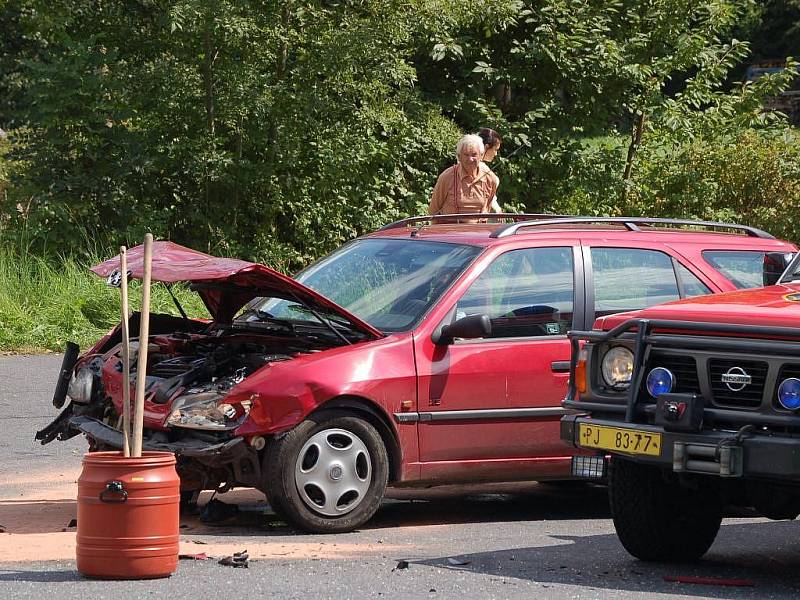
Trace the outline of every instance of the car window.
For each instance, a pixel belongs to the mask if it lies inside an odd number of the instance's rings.
[[[652,250],[625,248],[602,248],[592,247],[591,252],[594,284],[595,316],[602,316],[619,312],[639,309],[660,303],[678,299],[679,295],[677,282],[671,259],[666,253]]]
[[[702,256],[709,264],[719,271],[738,288],[750,288],[763,286],[764,252],[760,251],[707,250],[702,252]]]
[[[676,260],[675,263],[683,292],[682,297],[691,297],[709,294],[713,291],[709,288],[701,281],[687,268]]]
[[[369,238],[356,240],[327,256],[296,276],[298,281],[336,303],[379,330],[390,332],[406,331],[414,327],[431,307],[481,251],[481,247],[427,241]],[[298,322],[315,322],[316,318],[304,307],[296,302],[273,298],[258,298],[248,306],[248,319],[259,320],[261,314],[270,318]]]
[[[492,338],[511,337],[548,336],[564,334],[572,325],[574,298],[574,285],[572,249],[568,247],[515,249],[498,257],[476,280],[457,303],[455,319],[477,314],[488,314],[492,323]]]

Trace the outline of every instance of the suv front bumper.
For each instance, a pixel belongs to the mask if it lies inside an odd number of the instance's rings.
[[[618,455],[637,462],[661,467],[679,473],[690,473],[721,477],[765,479],[786,482],[800,481],[800,437],[762,433],[757,430],[741,433],[733,431],[707,430],[692,433],[667,431],[660,427],[627,422],[620,420],[590,418],[584,415],[567,415],[561,419],[561,438],[570,445],[604,454]],[[661,435],[660,452],[655,456],[626,452],[608,448],[600,449],[582,444],[579,434],[581,424],[596,427],[610,427],[640,434]]]

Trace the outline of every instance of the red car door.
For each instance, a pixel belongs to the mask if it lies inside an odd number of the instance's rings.
[[[492,334],[484,339],[459,339],[448,345],[436,345],[431,338],[431,330],[420,331],[415,340],[418,374],[419,448],[422,478],[435,481],[527,479],[568,473],[570,454],[559,438],[559,420],[563,413],[561,403],[566,393],[570,348],[566,333],[576,318],[583,319],[583,264],[580,246],[515,248],[498,255],[451,305],[449,312],[441,322],[448,323],[468,315],[485,314],[491,318]]]

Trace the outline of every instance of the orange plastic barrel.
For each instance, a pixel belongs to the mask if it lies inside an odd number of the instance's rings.
[[[175,467],[175,456],[168,452],[144,452],[141,458],[124,457],[121,452],[95,452],[84,455],[82,472],[78,481],[77,537],[77,570],[87,577],[106,579],[142,579],[167,577],[176,571],[179,551],[179,518],[180,486]]]

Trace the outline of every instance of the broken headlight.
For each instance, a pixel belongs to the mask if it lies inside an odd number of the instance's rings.
[[[228,391],[193,389],[178,397],[173,403],[171,413],[167,420],[167,426],[209,430],[228,430],[236,428],[243,422],[250,410],[250,402],[245,402],[233,404],[223,402]]]
[[[95,378],[94,370],[92,369],[91,364],[85,364],[77,369],[72,375],[67,390],[67,394],[73,402],[81,404],[87,404],[91,401]]]

